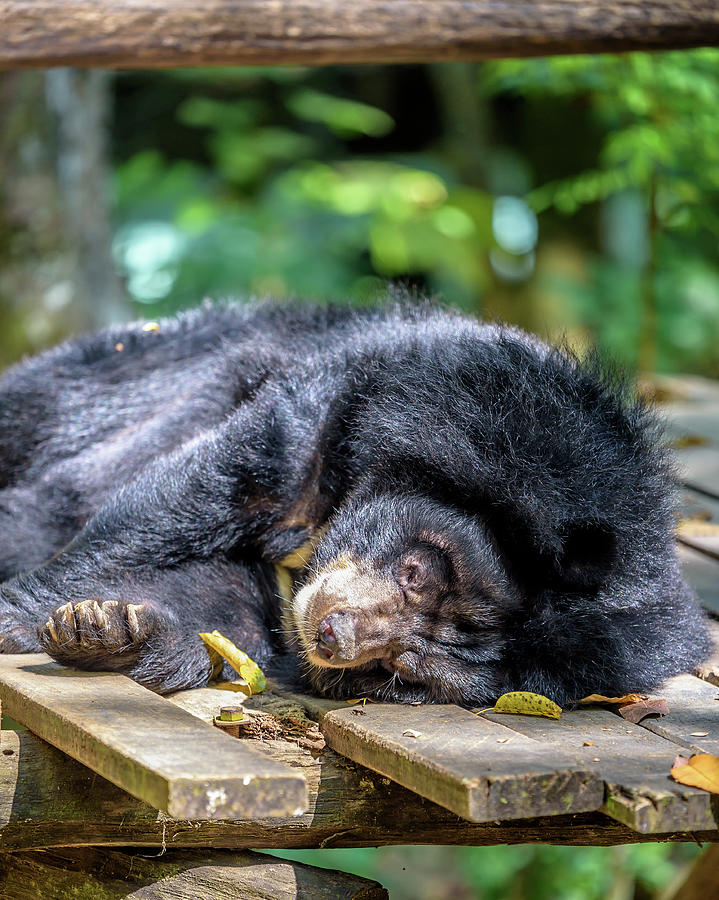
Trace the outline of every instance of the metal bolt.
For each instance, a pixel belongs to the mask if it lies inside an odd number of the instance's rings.
[[[236,722],[240,721],[245,717],[241,707],[222,707],[220,710],[220,720],[224,722]]]

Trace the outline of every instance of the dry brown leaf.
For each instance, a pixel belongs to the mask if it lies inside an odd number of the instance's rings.
[[[632,723],[636,724],[642,721],[646,716],[661,716],[668,715],[669,711],[668,705],[666,700],[662,698],[649,698],[621,706],[618,711],[620,716]]]
[[[492,711],[496,713],[503,713],[540,716],[557,719],[561,716],[561,707],[545,696],[530,692],[509,692],[498,698]]]
[[[580,700],[580,705],[593,705],[597,704],[616,705],[623,705],[637,702],[648,699],[648,695],[640,693],[629,693],[620,697],[608,697],[597,694],[592,694]]]
[[[674,780],[684,785],[696,787],[715,794],[719,794],[719,757],[711,754],[696,754],[687,759],[681,756],[677,757],[671,770],[671,775]]]

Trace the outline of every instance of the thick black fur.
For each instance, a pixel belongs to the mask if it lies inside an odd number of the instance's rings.
[[[418,608],[416,633],[406,639],[416,661],[414,676],[390,677],[381,661],[346,670],[310,669],[310,684],[326,693],[485,703],[504,690],[530,688],[566,704],[590,692],[611,694],[646,688],[699,662],[709,650],[704,619],[679,570],[673,544],[673,479],[652,416],[606,371],[514,329],[486,325],[421,302],[403,300],[364,310],[271,303],[203,307],[145,332],[139,323],[71,341],[8,370],[0,382],[0,645],[4,653],[45,649],[58,659],[83,668],[114,668],[161,692],[206,683],[212,667],[196,632],[217,628],[265,665],[285,650],[273,565],[326,525],[306,579],[345,553],[396,581],[398,560],[419,551],[444,587]]]

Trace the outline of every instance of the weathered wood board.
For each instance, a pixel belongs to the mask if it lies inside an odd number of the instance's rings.
[[[470,823],[378,774],[358,766],[328,749],[318,755],[282,741],[251,742],[255,750],[301,771],[309,786],[309,809],[301,817],[241,817],[234,821],[173,819],[135,798],[26,730],[1,732],[0,739],[0,850],[11,851],[70,846],[147,847],[156,853],[162,848],[288,848],[369,846],[407,844],[501,845],[539,842],[588,846],[625,844],[648,840],[719,841],[719,830],[642,835],[598,812],[483,824]]]
[[[719,12],[713,0],[559,0],[552,2],[509,0],[500,4],[487,0],[225,0],[204,4],[186,0],[23,0],[0,0],[0,67],[94,66],[108,68],[146,68],[180,66],[305,64],[310,65],[391,62],[422,62],[497,57],[701,46],[719,43]]]
[[[487,713],[482,715],[490,720],[502,723],[521,734],[542,742],[547,753],[555,752],[574,759],[577,765],[593,766],[606,783],[606,794],[602,811],[642,834],[713,829],[719,825],[719,813],[710,793],[676,784],[669,775],[675,756],[684,749],[673,742],[626,721],[611,711],[595,708],[590,708],[564,713],[558,721],[536,717]]]
[[[682,514],[684,521],[678,532],[678,541],[682,544],[714,558],[719,564],[719,500],[686,488],[683,493],[682,500]],[[719,455],[719,446],[716,451]]]
[[[687,581],[696,593],[704,607],[719,616],[719,561],[695,549],[680,545],[678,549],[678,553],[684,575]]]
[[[8,900],[67,900],[81,896],[109,900],[131,897],[135,900],[228,900],[235,897],[244,900],[388,900],[388,892],[376,882],[357,876],[315,867],[258,853],[200,852],[170,851],[158,858],[148,858],[132,853],[86,848],[36,853],[0,854],[0,895]]]
[[[209,726],[173,704],[120,675],[77,671],[57,665],[43,654],[0,656],[0,695],[6,713],[44,739],[135,796],[176,817],[202,819],[301,814],[307,807],[307,788],[301,774],[262,756],[246,745]]]
[[[659,412],[665,417],[668,433],[674,440],[676,457],[679,464],[680,476],[684,484],[714,498],[719,498],[719,386],[716,381],[692,376],[658,378],[660,387],[668,394],[668,399],[658,405]]]
[[[404,705],[371,703],[350,706],[288,693],[318,718],[321,730],[329,746],[346,757],[383,775],[471,821],[482,822],[586,811],[598,808],[603,799],[603,782],[590,768],[558,753],[548,753],[537,743],[514,734],[503,726],[485,721],[468,711],[452,705],[428,705],[418,708]]]
[[[656,696],[667,698],[670,714],[660,718],[646,718],[640,723],[641,727],[687,748],[694,753],[709,753],[719,756],[719,688],[715,685],[701,680],[691,675],[680,675],[668,680],[655,691]]]

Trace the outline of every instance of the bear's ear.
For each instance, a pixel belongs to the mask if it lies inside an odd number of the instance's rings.
[[[561,555],[558,561],[559,575],[563,584],[570,588],[598,588],[606,581],[617,561],[618,552],[616,535],[609,525],[595,520],[585,521],[570,522],[562,528],[562,544]]]
[[[448,584],[450,576],[448,560],[443,552],[437,548],[424,543],[420,543],[402,557],[395,570],[395,576],[402,589],[415,593],[436,593],[442,590]]]

